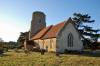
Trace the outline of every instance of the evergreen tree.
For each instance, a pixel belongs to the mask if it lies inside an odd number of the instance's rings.
[[[73,16],[73,18],[72,18],[76,26],[76,27],[79,31],[82,36],[83,41],[84,45],[89,47],[92,48],[96,48],[97,46],[97,41],[100,36],[100,34],[97,33],[100,31],[99,29],[93,29],[93,27],[89,27],[91,26],[84,24],[87,23],[91,23],[95,22],[95,20],[91,20],[91,16],[88,15],[88,14],[74,13]]]
[[[19,48],[21,48],[22,47],[25,40],[29,40],[29,32],[21,32],[19,37],[17,41],[18,47]]]

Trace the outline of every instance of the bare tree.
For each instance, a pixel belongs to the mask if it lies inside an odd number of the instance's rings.
[[[0,37],[0,42],[4,42],[5,41],[1,38]]]

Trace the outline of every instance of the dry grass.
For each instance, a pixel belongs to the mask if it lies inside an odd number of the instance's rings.
[[[53,53],[46,53],[45,55],[41,55],[40,53],[33,52],[28,55],[25,54],[21,52],[22,53],[18,53],[11,51],[13,52],[8,52],[2,57],[0,57],[0,66],[100,66],[100,57],[96,57],[81,55],[77,55],[73,54],[75,55],[67,54],[66,55],[64,54],[60,55],[60,57],[55,56],[55,54]]]

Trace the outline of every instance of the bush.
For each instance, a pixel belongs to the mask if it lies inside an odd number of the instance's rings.
[[[3,49],[6,53],[8,50],[8,48],[3,48]]]
[[[70,52],[66,49],[64,51],[65,54]]]
[[[4,53],[4,49],[2,48],[0,48],[0,55]]]

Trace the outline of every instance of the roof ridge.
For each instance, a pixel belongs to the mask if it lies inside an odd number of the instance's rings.
[[[49,25],[51,26],[46,27],[41,30],[36,34],[34,35],[32,39],[38,39],[43,37],[50,29],[53,25]]]
[[[47,26],[49,27],[46,31],[40,38],[42,38],[53,26],[54,25],[49,25],[51,26]],[[47,27],[46,26],[46,28],[47,28]]]
[[[65,22],[66,21],[59,23],[55,25],[51,28],[52,29],[48,31],[43,37],[43,39],[54,37],[56,37],[56,34],[60,31],[58,30],[62,30],[60,29],[64,26]]]

